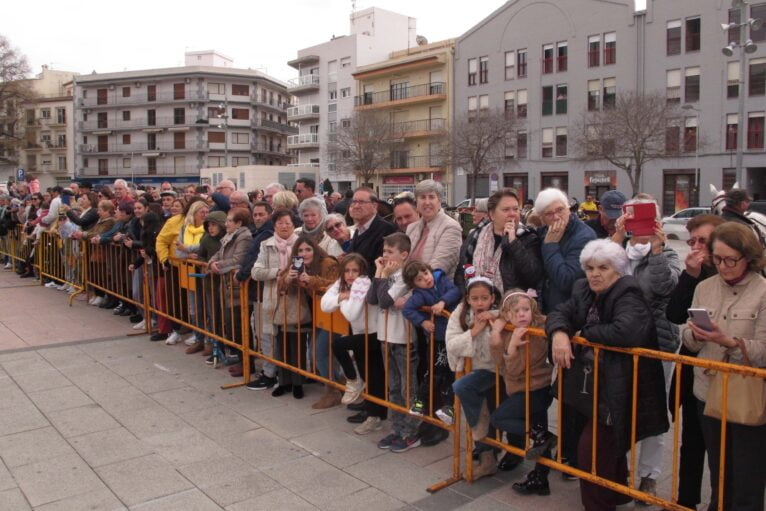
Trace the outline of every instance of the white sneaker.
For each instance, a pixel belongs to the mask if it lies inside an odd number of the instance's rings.
[[[197,339],[195,335],[193,334],[183,341],[186,346],[191,346],[195,344],[197,341]]]
[[[11,269],[12,267],[11,263],[7,263],[4,265],[4,269]]]
[[[68,290],[69,286],[68,284],[64,283],[56,287],[58,288],[56,289],[60,290],[65,291],[63,290]]]
[[[364,381],[360,378],[353,380],[348,380],[346,386],[345,392],[342,398],[342,404],[347,405],[353,403],[358,400],[362,393],[364,389]]]
[[[368,416],[366,420],[354,429],[354,433],[361,435],[365,435],[370,433],[381,429],[383,424],[381,418],[372,416]]]
[[[178,343],[181,339],[181,337],[179,333],[175,331],[173,331],[168,337],[165,342],[166,345],[174,345]]]
[[[145,329],[145,324],[146,326],[145,320],[141,320],[139,323],[135,324],[132,328],[135,330],[141,330]]]
[[[44,285],[44,287],[49,288],[58,288],[58,284],[52,280]]]
[[[98,296],[93,302],[91,305],[96,306],[100,306],[105,300],[105,298],[103,297]]]
[[[93,296],[88,302],[89,305],[94,305],[97,298],[96,296]]]

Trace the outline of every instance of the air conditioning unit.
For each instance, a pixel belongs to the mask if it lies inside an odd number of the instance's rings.
[[[185,83],[189,84],[190,82],[191,84],[191,78],[187,77],[186,79],[185,77]]]
[[[134,86],[137,88],[140,88],[141,86],[141,82],[137,82],[139,81],[135,82]]]
[[[109,86],[109,90],[113,90],[115,89],[115,85],[114,84],[110,84]]]

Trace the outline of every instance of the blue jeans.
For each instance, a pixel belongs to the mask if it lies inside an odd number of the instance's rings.
[[[312,336],[309,336],[308,349],[308,354],[307,358],[314,371],[324,378],[329,378],[330,355],[330,333],[325,330],[317,328],[315,337],[316,341],[316,367],[313,367],[314,363],[314,349]],[[339,381],[342,372],[337,359],[333,359],[333,370],[332,380]],[[338,334],[333,334],[333,343],[342,336]]]
[[[273,333],[275,329],[271,323],[267,319],[264,312],[260,310],[261,302],[254,302],[251,315],[252,337],[260,339],[260,353],[271,358],[276,358],[277,352],[273,342]],[[277,367],[272,363],[264,360],[262,363],[262,372],[266,377],[273,378],[277,377]],[[263,325],[258,325],[259,317]]]
[[[459,398],[469,426],[474,427],[477,425],[485,397],[485,393],[494,387],[496,382],[496,373],[483,369],[477,369],[457,380],[453,384],[453,388],[454,392]]]
[[[522,449],[526,446],[525,392],[521,391],[511,394],[495,411],[491,416],[491,424],[495,427],[506,432],[509,444]],[[529,392],[530,414],[530,427],[539,426],[547,430],[548,426],[548,409],[553,399],[549,386]],[[547,475],[548,469],[539,465],[535,467]],[[543,456],[549,456],[548,452]]]
[[[386,343],[384,340],[381,344],[381,349],[388,372],[388,379],[389,401],[394,404],[405,407],[412,406],[416,398],[417,392],[417,378],[416,371],[418,364],[418,356],[416,347],[414,343],[409,344],[409,354],[407,344]],[[393,412],[392,423],[392,432],[402,437],[410,437],[417,434],[420,422],[415,418],[399,412]],[[407,374],[408,357],[410,372]]]

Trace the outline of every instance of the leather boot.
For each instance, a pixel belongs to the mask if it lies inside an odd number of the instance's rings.
[[[479,459],[479,464],[474,464],[473,471],[473,481],[477,480],[482,477],[493,475],[497,472],[497,463],[495,453],[491,450],[480,452]]]
[[[312,405],[312,409],[325,409],[335,407],[341,404],[342,393],[334,388],[329,386],[325,386],[325,391],[321,397],[317,402]]]

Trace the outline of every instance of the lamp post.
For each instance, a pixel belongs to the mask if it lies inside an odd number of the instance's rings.
[[[732,7],[739,10],[739,20],[745,20],[738,23],[733,22],[721,24],[721,29],[725,32],[735,28],[739,28],[739,42],[731,41],[721,51],[727,57],[733,56],[735,48],[739,50],[738,109],[738,124],[736,144],[736,181],[742,189],[747,189],[747,184],[743,179],[743,134],[745,127],[745,118],[744,114],[745,106],[745,83],[747,64],[747,55],[757,51],[757,46],[747,37],[746,30],[747,26],[752,30],[759,30],[762,25],[762,20],[749,18],[747,16],[748,0],[732,0]]]
[[[224,101],[225,102],[218,105],[218,111],[217,118],[224,124],[218,124],[217,127],[219,128],[224,127],[225,133],[225,144],[224,148],[225,154],[225,167],[228,167],[228,103],[226,98]]]
[[[700,118],[701,111],[697,108],[690,104],[684,104],[681,108],[687,111],[695,111],[696,124],[695,149],[695,180],[694,185],[695,193],[699,194],[699,181],[700,175],[699,158],[701,123]],[[699,203],[699,196],[697,202]]]

